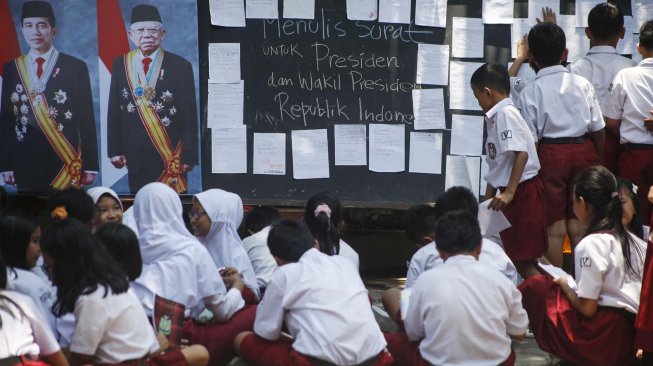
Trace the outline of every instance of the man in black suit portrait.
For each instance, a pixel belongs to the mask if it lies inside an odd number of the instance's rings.
[[[46,193],[54,189],[63,189],[73,186],[79,187],[93,183],[98,171],[97,139],[91,88],[87,65],[81,60],[58,51],[53,45],[57,32],[55,16],[50,3],[43,1],[28,1],[23,4],[21,12],[22,34],[30,48],[29,52],[8,63],[4,67],[0,121],[0,173],[5,184],[15,185],[19,193]]]
[[[135,193],[145,184],[156,181],[165,183],[180,193],[187,191],[186,173],[197,163],[197,117],[194,78],[191,64],[183,58],[162,48],[161,44],[166,34],[158,9],[151,5],[137,5],[132,10],[130,26],[128,33],[130,40],[137,48],[115,60],[113,64],[108,110],[107,136],[109,157],[116,168],[127,167],[130,192]]]

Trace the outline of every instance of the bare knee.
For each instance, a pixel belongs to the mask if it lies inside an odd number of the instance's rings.
[[[204,346],[196,344],[182,349],[181,351],[184,357],[190,366],[206,366],[209,361],[209,354],[208,350]]]
[[[253,335],[254,333],[250,331],[243,331],[245,332],[240,332],[234,339],[234,348],[237,354],[240,355],[240,350],[241,344],[245,337],[250,336],[248,335]]]
[[[552,236],[559,237],[561,241],[567,233],[567,225],[566,220],[560,220],[555,222],[548,227],[548,232],[549,236]]]
[[[392,317],[400,307],[401,295],[401,290],[398,288],[392,288],[385,290],[381,298],[384,308]]]

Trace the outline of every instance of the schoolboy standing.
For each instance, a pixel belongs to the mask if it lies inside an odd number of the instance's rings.
[[[620,133],[620,142],[624,148],[619,165],[621,176],[628,179],[638,186],[638,194],[640,201],[641,215],[646,218],[651,218],[651,204],[647,199],[647,193],[653,182],[653,123],[643,121],[650,117],[650,112],[653,108],[653,21],[648,21],[642,25],[637,49],[642,56],[642,60],[638,66],[620,71],[614,79],[603,104],[603,109],[607,126],[610,130]]]
[[[485,178],[488,183],[485,196],[485,200],[491,200],[488,208],[502,211],[512,226],[500,233],[505,251],[515,265],[520,274],[525,278],[538,273],[534,265],[536,260],[546,252],[548,246],[547,242],[546,219],[544,215],[544,188],[538,174],[540,167],[534,140],[526,123],[510,98],[510,79],[506,67],[499,64],[484,64],[471,76],[471,87],[478,102],[485,114],[487,135],[486,146],[487,161],[489,168]]]
[[[477,218],[469,212],[462,210],[447,213],[438,221],[436,229],[437,249],[445,263],[423,273],[417,280],[411,294],[406,316],[404,321],[406,333],[386,334],[388,348],[399,365],[451,365],[455,364],[476,365],[513,365],[515,361],[514,353],[511,349],[511,338],[520,338],[525,335],[528,323],[527,315],[521,304],[521,295],[513,283],[498,271],[478,260],[482,244],[482,239]]]
[[[562,266],[562,244],[564,236],[568,234],[573,244],[580,240],[581,229],[574,215],[571,202],[572,178],[583,168],[602,162],[605,125],[598,100],[592,85],[587,79],[571,73],[559,63],[567,58],[566,39],[563,30],[557,25],[550,23],[540,23],[531,28],[528,37],[530,63],[535,64],[538,69],[536,80],[524,88],[516,104],[538,144],[541,168],[539,174],[544,186],[549,247],[547,257],[551,263],[557,266]]]
[[[596,5],[590,12],[588,16],[588,25],[585,29],[585,33],[590,40],[592,46],[587,55],[575,61],[567,66],[570,72],[584,77],[593,84],[597,98],[602,106],[613,79],[620,70],[637,65],[632,59],[619,55],[616,49],[619,39],[623,39],[625,32],[623,11],[617,6],[607,2]],[[603,159],[603,165],[609,169],[613,174],[618,175],[619,158],[621,150],[619,144],[619,133],[606,128]]]

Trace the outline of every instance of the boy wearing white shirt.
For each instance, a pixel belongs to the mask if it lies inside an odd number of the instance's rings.
[[[653,123],[643,121],[650,117],[650,112],[653,108],[653,92],[650,87],[653,83],[653,21],[648,21],[642,25],[637,49],[642,56],[642,60],[638,66],[620,71],[615,77],[602,106],[604,111],[607,127],[614,132],[620,133],[620,141],[624,149],[620,161],[620,175],[637,185],[642,217],[646,219],[651,218],[651,204],[647,198],[647,193],[653,182]]]
[[[279,266],[272,276],[265,295],[258,306],[253,332],[241,332],[234,341],[234,346],[241,358],[251,365],[291,365],[296,366],[326,363],[341,365],[369,364],[379,366],[392,364],[392,358],[385,350],[386,343],[370,307],[368,295],[356,269],[349,260],[341,256],[329,256],[320,252],[306,225],[302,222],[285,220],[273,225],[268,237],[268,245]],[[284,323],[293,339],[283,338],[281,331]]]
[[[487,135],[486,146],[487,161],[489,168],[485,178],[488,183],[485,195],[485,200],[491,200],[488,209],[501,210],[511,224],[510,228],[503,230],[500,234],[504,249],[524,278],[540,273],[535,269],[534,261],[546,252],[548,246],[544,212],[544,188],[538,174],[540,167],[534,140],[525,122],[509,97],[510,83],[507,69],[501,64],[484,64],[472,74],[470,83],[474,94],[485,115]],[[528,244],[523,241],[529,237]]]
[[[438,221],[436,229],[437,249],[444,261],[443,265],[425,272],[416,282],[411,294],[405,321],[406,333],[385,334],[389,349],[399,365],[514,365],[515,355],[511,348],[511,338],[521,338],[526,334],[528,318],[521,304],[521,295],[514,284],[497,271],[478,260],[482,244],[479,225],[476,216],[466,211],[461,210],[447,213]]]
[[[256,276],[258,285],[261,292],[266,288],[272,274],[277,267],[276,262],[271,254],[267,245],[267,239],[272,223],[280,220],[280,215],[277,209],[271,206],[260,206],[252,209],[247,215],[244,221],[244,226],[250,235],[241,241],[246,250]]]
[[[574,245],[579,241],[582,231],[574,215],[570,199],[573,177],[584,168],[602,162],[605,124],[593,86],[587,79],[571,73],[559,63],[567,58],[566,39],[563,30],[557,25],[550,23],[540,23],[531,28],[528,36],[529,54],[530,62],[535,64],[539,70],[535,81],[524,88],[516,104],[538,144],[540,167],[539,176],[542,181],[546,203],[545,211],[548,228],[548,248],[547,257],[551,263],[558,267],[562,266],[562,242],[567,233]]]
[[[624,38],[625,33],[623,12],[617,5],[607,2],[596,5],[588,14],[588,25],[585,29],[585,33],[591,42],[592,46],[587,55],[566,66],[570,72],[584,77],[592,83],[595,89],[596,95],[601,106],[604,100],[613,79],[620,70],[637,65],[632,59],[619,55],[616,49],[619,40]],[[619,135],[606,128],[605,137],[603,163],[613,174],[618,175],[619,158],[620,154]]]

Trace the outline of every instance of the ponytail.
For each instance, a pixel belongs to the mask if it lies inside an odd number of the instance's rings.
[[[635,243],[631,233],[629,233],[622,223],[623,210],[618,191],[618,186],[616,178],[605,168],[601,166],[593,166],[585,169],[578,174],[575,179],[574,190],[575,199],[582,197],[592,208],[593,215],[586,231],[585,236],[595,233],[609,231],[618,237],[621,243],[622,252],[626,263],[627,270],[634,275],[639,275],[632,263],[632,257],[631,248],[636,248],[637,254],[641,259],[642,255],[640,248]]]
[[[340,253],[340,236],[338,230],[338,225],[342,220],[340,201],[336,196],[329,192],[320,192],[310,198],[306,204],[304,215],[304,219],[314,238],[318,241],[321,252],[330,255],[335,255]]]

